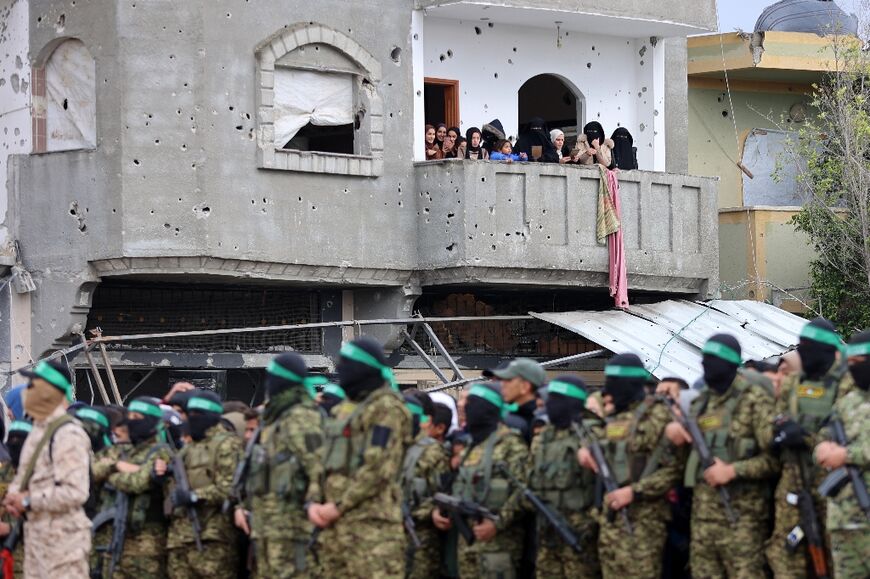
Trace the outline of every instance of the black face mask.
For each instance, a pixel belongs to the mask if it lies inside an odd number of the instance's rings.
[[[134,444],[138,444],[151,438],[156,435],[157,428],[160,419],[150,416],[140,419],[128,419],[127,424],[131,442]]]
[[[188,414],[188,425],[191,437],[195,441],[202,441],[206,436],[207,431],[216,425],[220,422],[220,416],[213,413],[207,413],[193,412]]]
[[[329,394],[324,394],[321,399],[320,406],[327,414],[331,412],[332,409],[340,403],[341,403],[342,399],[336,396]]]
[[[337,365],[337,370],[339,378],[339,384],[345,392],[350,400],[355,401],[360,401],[366,398],[368,394],[380,387],[384,384],[384,379],[379,370],[358,362],[344,358],[342,358]]]
[[[855,382],[857,387],[864,391],[870,390],[870,360],[867,361],[850,365],[849,370]]]
[[[730,387],[736,378],[739,366],[713,355],[704,354],[702,364],[704,371],[704,381],[711,389],[720,394],[726,392]]]
[[[567,429],[579,416],[584,406],[583,401],[570,397],[555,393],[551,393],[548,398],[546,404],[546,412],[550,422],[556,429]]]
[[[828,345],[805,339],[801,339],[797,348],[801,360],[803,371],[807,378],[815,380],[823,377],[833,364],[835,360],[837,349],[833,346]]]
[[[643,399],[645,395],[644,384],[643,380],[631,378],[606,377],[605,386],[603,392],[611,397],[614,405],[614,413],[621,413],[628,409],[632,403]]]
[[[6,445],[9,452],[12,463],[16,469],[19,467],[21,452],[26,438],[26,434],[20,435],[10,433]]]
[[[477,396],[469,396],[466,405],[465,411],[468,431],[471,436],[473,444],[477,444],[483,441],[496,430],[501,420],[501,414],[499,409],[491,403]]]

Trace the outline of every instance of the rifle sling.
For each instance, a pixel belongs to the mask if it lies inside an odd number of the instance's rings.
[[[21,480],[20,487],[20,491],[27,491],[34,472],[37,461],[41,453],[50,442],[56,432],[64,425],[75,420],[69,415],[65,413],[56,419],[48,425],[44,434],[33,453]]]

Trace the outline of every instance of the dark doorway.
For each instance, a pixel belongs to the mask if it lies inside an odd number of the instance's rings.
[[[335,126],[317,126],[309,123],[298,132],[283,148],[302,151],[313,151],[340,154],[354,154],[354,125],[350,124]]]
[[[578,132],[582,127],[585,101],[583,95],[572,85],[558,76],[550,74],[542,74],[529,79],[520,89],[518,93],[518,124],[521,132],[532,118],[540,117],[545,120],[550,129],[561,129],[566,135],[566,146],[571,146],[575,143]]]
[[[445,123],[448,127],[459,126],[460,119],[459,108],[459,81],[443,79],[426,78],[424,82],[424,102],[426,123],[434,125]]]

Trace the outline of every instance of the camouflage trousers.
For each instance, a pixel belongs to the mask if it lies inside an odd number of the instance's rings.
[[[166,577],[166,528],[162,526],[147,528],[139,533],[133,534],[128,533],[124,542],[121,559],[113,575],[113,579],[157,579]],[[104,569],[108,568],[108,556],[105,560]]]
[[[850,530],[834,530],[830,532],[834,572],[834,578],[839,579],[865,579],[870,577],[870,528]]]
[[[765,561],[763,548],[768,522],[743,515],[734,526],[726,521],[698,520],[694,517],[691,522],[690,566],[693,579],[756,579],[764,576]]]
[[[624,527],[622,515],[617,515],[611,523],[604,517],[599,518],[599,556],[604,579],[659,579],[661,575],[664,545],[666,540],[666,519],[653,509],[639,509],[630,513],[634,533],[629,534]]]
[[[470,547],[464,539],[459,538],[458,557],[459,576],[463,579],[516,579],[519,567],[523,543],[523,529],[515,525],[503,531],[499,531],[493,540],[486,542],[476,542]]]
[[[417,534],[422,546],[414,550],[410,537],[406,538],[406,553],[410,554],[413,549],[413,559],[410,564],[410,569],[407,570],[406,575],[409,579],[429,579],[440,575],[442,546],[441,541],[441,535],[435,528],[428,528],[418,523]]]
[[[304,541],[269,539],[258,539],[255,544],[256,554],[256,569],[255,576],[259,579],[274,579],[305,578],[316,577],[313,559],[308,552],[307,545],[308,541],[307,536]]]
[[[565,544],[553,533],[547,529],[542,529],[536,562],[537,576],[542,578],[563,579],[597,579],[601,577],[601,568],[598,553],[598,526],[592,521],[583,526],[571,525],[580,540],[580,553],[576,552]]]
[[[319,546],[320,568],[324,577],[356,577],[392,579],[400,579],[404,577],[405,569],[405,544],[404,531],[401,522],[386,522],[358,516],[349,519],[342,518],[332,527],[325,529],[320,536]]]
[[[237,563],[238,555],[235,544],[229,544],[217,541],[203,541],[203,549],[200,553],[195,544],[190,544],[169,550],[168,557],[168,578],[173,579],[234,579],[237,575]]]

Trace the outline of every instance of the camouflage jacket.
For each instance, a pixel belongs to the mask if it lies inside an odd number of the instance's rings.
[[[401,398],[388,386],[384,385],[372,392],[359,405],[347,402],[336,407],[328,424],[324,466],[325,470],[324,499],[337,504],[342,514],[342,521],[351,524],[355,521],[382,521],[401,524],[401,490],[399,479],[406,450],[412,443],[412,424],[410,414]]]
[[[719,439],[722,435],[717,433],[717,429],[728,435],[720,445],[710,444],[713,454],[734,467],[737,477],[728,486],[733,510],[740,515],[746,515],[759,519],[767,516],[766,493],[769,480],[778,473],[779,463],[771,453],[770,446],[773,436],[774,399],[771,393],[763,386],[751,383],[739,375],[732,385],[723,395],[708,388],[692,402],[690,416],[697,421],[700,429]],[[693,451],[687,466],[686,479],[694,483],[692,515],[695,520],[725,521],[726,513],[718,491],[706,484],[695,453]]]
[[[433,508],[432,497],[434,493],[439,492],[444,478],[450,471],[449,459],[446,450],[442,445],[430,438],[431,443],[423,446],[415,465],[411,465],[407,463],[408,456],[412,454],[414,447],[425,444],[427,438],[425,434],[421,433],[406,455],[405,470],[402,481],[405,493],[404,500],[409,504],[413,517],[417,524],[426,527],[431,525],[431,512]]]
[[[234,433],[228,432],[220,423],[208,430],[203,440],[190,442],[178,452],[183,461],[190,487],[197,497],[195,507],[201,527],[201,540],[229,543],[235,540],[234,528],[230,514],[224,514],[222,510],[223,502],[231,496],[232,482],[236,467],[242,456],[242,440]],[[167,543],[169,549],[180,547],[194,543],[194,533],[187,507],[173,508]],[[169,479],[168,484],[170,491],[175,487],[174,479]]]
[[[323,440],[322,415],[311,399],[305,399],[291,406],[275,418],[269,418],[268,408],[261,427],[259,442],[266,454],[267,466],[262,473],[249,472],[249,478],[263,476],[263,492],[248,493],[247,504],[252,513],[252,538],[259,539],[281,540],[308,535],[312,529],[302,505],[307,501],[319,502],[322,498],[321,487],[323,468],[320,455]],[[296,474],[286,473],[286,477],[296,479],[306,486],[297,494],[291,488],[283,493],[280,487],[294,484],[296,480],[279,481],[282,466],[290,465],[292,456],[298,470]]]
[[[847,436],[847,464],[857,467],[862,473],[865,484],[870,488],[870,392],[855,388],[835,404],[835,411],[842,421]],[[827,523],[828,530],[843,530],[866,529],[870,526],[865,515],[859,507],[851,484],[847,484],[836,496],[828,500]]]
[[[128,535],[137,533],[147,528],[164,528],[167,522],[163,514],[164,502],[163,486],[154,473],[154,463],[158,458],[170,462],[170,450],[164,443],[160,443],[155,436],[130,448],[126,456],[117,460],[140,466],[139,470],[132,473],[115,472],[108,477],[108,484],[118,491],[129,495],[130,502],[128,520]]]

